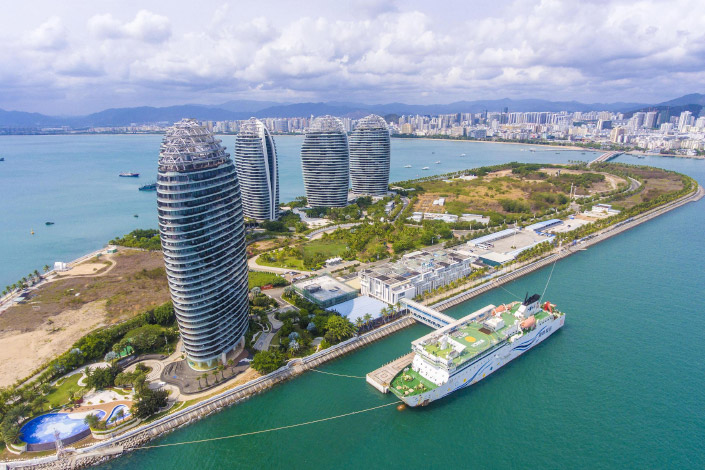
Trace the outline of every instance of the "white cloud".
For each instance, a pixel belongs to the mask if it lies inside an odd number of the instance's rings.
[[[169,18],[151,12],[146,10],[140,10],[132,21],[123,23],[116,19],[111,14],[104,14],[96,15],[90,18],[87,25],[88,29],[94,37],[100,38],[117,39],[128,38],[153,43],[159,43],[168,39],[171,35],[171,24]]]
[[[29,33],[27,40],[27,45],[32,48],[45,51],[59,50],[65,48],[67,44],[67,32],[61,19],[57,17],[52,17],[43,23],[37,28]]]
[[[705,64],[705,2],[693,0],[588,1],[520,0],[506,7],[482,11],[471,3],[456,1],[440,12],[431,4],[425,12],[405,8],[406,3],[369,0],[351,2],[348,15],[331,16],[331,7],[318,14],[308,4],[305,17],[295,5],[278,4],[276,12],[264,5],[247,14],[243,5],[187,8],[175,1],[170,10],[155,12],[141,10],[126,17],[119,11],[88,15],[81,25],[67,28],[58,16],[28,30],[15,53],[0,53],[0,97],[10,84],[23,83],[29,95],[33,86],[64,90],[76,97],[85,86],[97,90],[121,90],[120,96],[144,103],[211,101],[209,96],[238,96],[255,99],[357,99],[370,102],[399,101],[450,101],[460,99],[512,97],[593,100],[656,100],[699,90]],[[116,102],[95,104],[95,108],[125,104]]]

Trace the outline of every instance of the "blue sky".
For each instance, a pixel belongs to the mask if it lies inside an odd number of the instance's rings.
[[[701,92],[705,72],[705,3],[701,0],[643,1],[594,0],[580,1],[536,0],[508,1],[379,1],[375,0],[329,1],[136,1],[30,0],[5,4],[0,22],[0,108],[67,115],[87,113],[111,107],[196,103],[215,104],[233,99],[257,99],[289,102],[320,101],[403,102],[425,104],[477,99],[536,98],[590,102],[627,101],[658,102],[691,92]]]

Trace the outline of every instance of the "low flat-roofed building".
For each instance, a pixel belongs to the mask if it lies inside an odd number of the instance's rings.
[[[316,277],[307,279],[293,284],[292,286],[297,293],[308,300],[315,303],[323,308],[327,308],[354,298],[358,295],[358,291],[352,287],[344,283],[338,281],[332,277],[327,275],[323,275]]]
[[[345,317],[352,322],[355,323],[358,318],[364,319],[365,315],[369,313],[373,319],[379,318],[383,309],[387,307],[387,304],[377,299],[363,295],[328,308],[330,310],[338,312],[340,315]]]
[[[363,270],[358,273],[361,287],[361,295],[367,295],[381,300],[390,304],[395,304],[403,298],[411,299],[419,295],[432,290],[469,275],[473,271],[472,263],[478,258],[464,250],[448,249],[431,252],[423,250],[417,251],[404,255],[401,260],[394,263],[388,263],[372,268]]]

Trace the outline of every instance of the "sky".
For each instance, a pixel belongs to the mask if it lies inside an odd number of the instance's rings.
[[[140,0],[27,0],[4,3],[0,20],[0,108],[57,115],[84,114],[114,107],[161,106],[191,103],[216,104],[239,99],[287,102],[326,101],[427,104],[479,99],[532,98],[589,102],[627,102],[657,103],[688,93],[705,92],[705,0],[624,1],[616,0],[419,1],[415,0],[286,1]]]

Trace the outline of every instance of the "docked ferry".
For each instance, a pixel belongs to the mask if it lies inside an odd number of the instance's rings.
[[[496,371],[509,362],[537,345],[561,328],[566,316],[548,301],[540,305],[540,296],[536,294],[522,301],[498,306],[490,305],[412,342],[412,349],[415,354],[410,366],[403,369],[391,381],[389,389],[409,406],[424,406],[433,401],[476,383]]]

